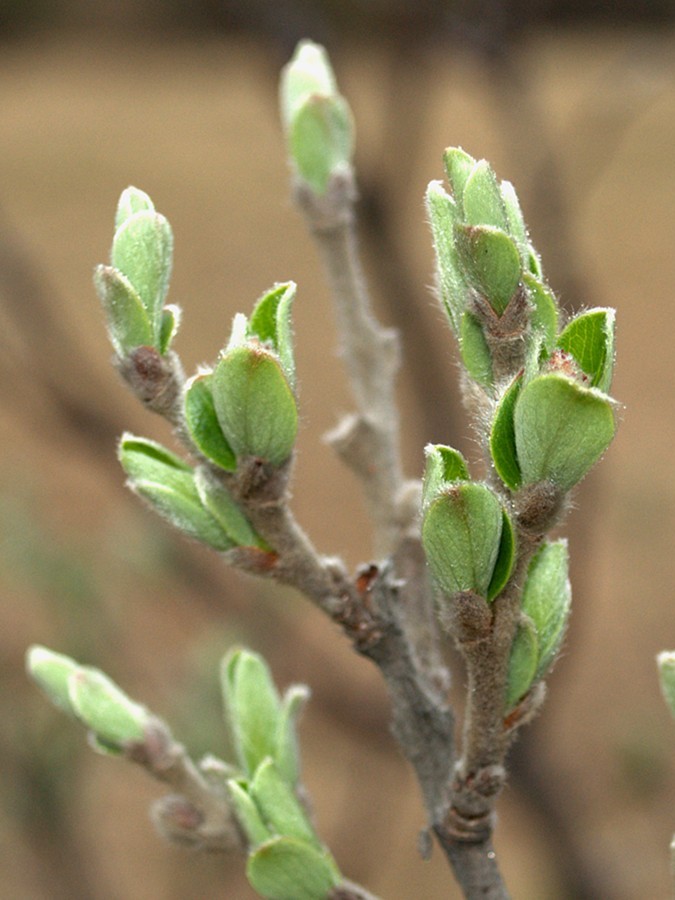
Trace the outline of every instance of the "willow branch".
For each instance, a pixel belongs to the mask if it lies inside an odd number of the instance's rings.
[[[399,422],[394,386],[400,363],[400,351],[397,331],[381,327],[374,316],[358,253],[353,210],[356,193],[352,170],[332,177],[325,195],[319,196],[300,184],[296,185],[296,198],[320,250],[333,294],[340,344],[357,410],[356,415],[347,418],[329,438],[343,459],[361,480],[375,531],[375,554],[380,558],[393,550],[401,533],[397,504],[404,484],[400,456]]]

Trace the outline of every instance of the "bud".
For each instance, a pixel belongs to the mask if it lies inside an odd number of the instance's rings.
[[[611,400],[604,394],[593,388],[585,388],[574,379],[557,373],[539,375],[523,387],[516,400],[513,415],[513,423],[516,457],[524,485],[545,481],[551,482],[563,492],[568,491],[582,479],[603,454],[613,439],[616,426]]]
[[[270,549],[263,539],[256,534],[247,518],[232,497],[227,488],[215,479],[212,475],[202,468],[197,468],[194,473],[194,480],[200,500],[205,510],[209,512],[221,527],[233,544],[240,547],[258,547],[262,549]]]
[[[96,668],[80,667],[69,677],[68,684],[69,700],[77,718],[91,730],[96,740],[94,747],[110,752],[121,752],[126,745],[141,742],[145,736],[145,728],[150,718],[148,711],[142,706],[134,702],[107,676]]]
[[[118,458],[128,477],[127,484],[134,492],[149,503],[160,515],[186,534],[222,552],[231,549],[236,545],[219,522],[205,507],[200,497],[193,469],[181,459],[156,442],[124,433],[118,447]]]
[[[94,283],[105,312],[109,337],[116,353],[121,358],[128,356],[137,346],[153,345],[154,334],[148,313],[131,283],[123,274],[111,266],[99,265],[95,270]]]
[[[609,391],[612,379],[614,360],[614,344],[615,310],[606,308],[596,308],[582,313],[571,320],[561,333],[557,342],[557,346],[572,355],[589,380],[589,386],[604,392]]]
[[[184,411],[185,423],[190,437],[196,448],[209,460],[227,471],[234,471],[236,467],[236,457],[222,431],[216,414],[211,385],[212,373],[200,373],[187,381],[184,398]]]
[[[519,285],[522,277],[521,259],[515,243],[505,232],[497,228],[485,225],[475,226],[461,225],[456,228],[456,243],[459,256],[463,266],[467,282],[481,295],[486,298],[497,316],[502,316]]]
[[[121,193],[117,206],[115,218],[115,231],[121,227],[127,219],[139,212],[155,212],[155,206],[148,194],[137,188],[130,186]]]
[[[350,169],[354,140],[354,130],[351,112],[346,100],[339,94],[330,62],[324,48],[310,41],[301,41],[291,60],[282,71],[280,91],[281,115],[287,133],[291,163],[299,176],[317,195],[325,194],[332,176]]]
[[[248,791],[260,812],[262,819],[273,832],[277,834],[296,838],[318,848],[321,846],[313,827],[290,785],[286,782],[272,759],[268,757],[259,764],[252,779],[249,784]]]
[[[226,439],[238,458],[256,457],[276,466],[283,464],[291,455],[297,434],[298,418],[296,403],[289,381],[277,356],[256,342],[247,341],[225,350],[216,366],[212,378],[214,405],[218,420]]]
[[[298,839],[287,837],[277,837],[259,846],[250,856],[247,863],[247,877],[254,890],[261,896],[270,900],[317,900],[331,896],[332,891],[342,883],[342,877],[333,858],[325,848],[318,848]]]
[[[249,846],[253,849],[273,837],[274,833],[264,822],[256,804],[248,792],[248,782],[243,780],[230,779],[227,783],[228,796],[230,804],[238,822],[246,837]]]
[[[26,657],[26,665],[28,673],[42,689],[53,704],[71,715],[75,714],[70,700],[68,684],[70,676],[77,672],[80,667],[75,661],[66,655],[60,654],[38,645],[29,648]]]
[[[521,608],[523,615],[511,651],[508,679],[507,698],[507,708],[514,706],[530,689],[537,682],[546,676],[557,658],[567,625],[571,606],[571,590],[568,571],[568,553],[566,540],[543,544],[530,562],[523,591]]]
[[[111,341],[118,356],[124,358],[139,346],[151,346],[161,354],[166,353],[177,330],[180,319],[179,310],[176,306],[164,307],[172,267],[173,239],[171,228],[165,217],[155,211],[154,205],[148,195],[131,186],[122,193],[117,208],[110,266],[97,266],[94,281],[105,312]]]
[[[433,575],[438,585],[446,595],[453,595],[460,592],[473,592],[491,601],[501,591],[508,580],[513,566],[515,550],[515,541],[511,522],[496,494],[486,484],[463,481],[441,482],[432,469],[438,465],[431,454],[432,472],[426,476],[425,506],[422,525],[422,543]],[[430,484],[434,484],[435,496],[431,497]]]
[[[428,505],[447,485],[456,481],[469,481],[470,477],[466,461],[460,452],[450,447],[439,444],[435,445],[429,444],[424,449],[426,463],[422,489],[422,502],[425,509]]]

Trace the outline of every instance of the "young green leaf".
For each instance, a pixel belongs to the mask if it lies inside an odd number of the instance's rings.
[[[567,541],[559,540],[555,542],[543,544],[532,559],[529,566],[522,597],[522,609],[532,622],[536,631],[538,643],[538,656],[536,672],[534,678],[538,680],[545,676],[555,660],[564,636],[571,606],[571,589],[568,573],[568,560]]]
[[[459,209],[463,213],[463,200],[464,188],[469,177],[477,163],[477,161],[462,149],[452,147],[445,150],[443,157],[447,178],[452,190],[453,197]]]
[[[147,501],[159,514],[188,535],[221,551],[232,549],[234,544],[218,522],[203,506],[195,483],[193,470],[189,465],[156,442],[136,437],[127,433],[123,435],[118,448],[118,455],[123,468],[128,476],[128,485],[137,494]]]
[[[486,298],[497,316],[502,315],[517,289],[521,279],[522,271],[520,254],[512,238],[502,230],[488,226],[467,226],[457,225],[455,231],[457,238],[457,247],[467,280],[473,288]]]
[[[486,160],[480,160],[474,166],[465,183],[462,196],[463,216],[465,223],[469,225],[489,225],[508,233],[509,226],[507,214],[499,184],[492,168]]]
[[[298,801],[292,788],[284,779],[272,758],[267,758],[258,765],[249,787],[249,792],[261,813],[261,817],[267,825],[279,835],[293,837],[320,848],[320,843],[306,813]]]
[[[274,757],[280,712],[280,699],[266,662],[260,655],[244,649],[236,649],[227,654],[221,665],[221,685],[228,725],[228,730],[232,737],[238,763],[248,776],[252,778],[258,767],[266,757]]]
[[[554,294],[536,276],[526,271],[523,275],[523,281],[528,290],[529,298],[533,306],[530,320],[532,331],[543,336],[544,349],[549,356],[555,345],[558,329],[558,307]]]
[[[609,390],[613,374],[615,310],[607,308],[598,308],[581,313],[569,322],[560,335],[557,343],[558,347],[571,354],[585,374],[589,377],[591,386],[605,392]]]
[[[539,650],[536,632],[531,622],[524,618],[519,625],[511,649],[507,681],[507,688],[505,705],[507,710],[513,708],[524,695],[528,692],[534,681],[539,657]]]
[[[438,286],[442,302],[454,334],[459,337],[461,320],[467,303],[467,289],[463,276],[455,245],[454,228],[458,220],[458,211],[456,203],[446,192],[439,181],[433,181],[429,184],[426,194],[426,205],[430,222],[435,253]]]
[[[227,781],[227,791],[230,804],[238,822],[244,833],[251,848],[253,849],[273,837],[273,833],[263,821],[259,810],[248,792],[248,782],[243,780],[231,779]]]
[[[304,685],[293,685],[285,693],[282,699],[275,737],[275,748],[273,757],[281,775],[291,787],[295,787],[299,779],[300,771],[300,756],[296,731],[298,719],[303,708],[309,697],[309,689]]]
[[[197,468],[194,474],[195,484],[201,501],[204,507],[215,519],[227,535],[234,545],[244,547],[258,547],[264,549],[269,549],[264,541],[254,530],[244,513],[236,503],[227,489],[212,477],[202,468]]]
[[[350,166],[354,143],[354,127],[350,109],[346,101],[338,92],[328,56],[322,47],[309,41],[304,41],[299,44],[293,57],[282,72],[280,93],[282,117],[288,136],[291,161],[301,179],[320,195],[325,193],[332,175]]]
[[[68,684],[70,676],[79,670],[80,666],[76,661],[67,656],[50,650],[42,646],[34,645],[29,648],[26,657],[26,667],[28,673],[42,689],[53,704],[71,715],[76,715],[70,701]]]
[[[216,414],[211,385],[211,373],[202,373],[189,380],[186,386],[184,404],[185,423],[190,436],[197,449],[207,458],[224,470],[234,471],[236,467],[236,457],[223,433]]]
[[[155,212],[154,204],[148,194],[137,188],[130,186],[124,190],[120,196],[116,210],[115,221],[115,231],[130,217],[139,212]]]
[[[226,440],[239,458],[256,457],[278,466],[285,462],[291,455],[297,434],[298,418],[296,403],[290,384],[277,357],[258,344],[245,344],[226,350],[216,367],[211,380],[215,411]]]
[[[506,486],[512,490],[517,490],[520,486],[522,478],[516,450],[514,419],[515,406],[519,396],[522,384],[522,373],[519,373],[507,388],[498,404],[491,426],[489,447],[491,456],[497,473]]]
[[[248,333],[250,337],[256,337],[263,343],[268,345],[278,355],[285,373],[293,390],[295,390],[295,370],[291,313],[297,285],[293,282],[277,284],[257,301],[248,323]]]
[[[250,856],[247,863],[247,877],[254,890],[267,900],[322,900],[330,895],[333,888],[338,887],[342,879],[334,860],[327,851],[291,837],[276,837],[259,846]]]
[[[467,310],[462,316],[459,336],[460,352],[468,374],[478,383],[490,390],[493,386],[492,357],[481,324],[475,316]]]
[[[495,564],[487,593],[487,599],[491,601],[500,594],[506,585],[512,573],[515,561],[516,545],[515,533],[511,519],[504,508],[502,511],[503,523],[498,555]]]
[[[584,388],[575,381],[563,375],[552,373],[536,377],[523,388],[517,401],[514,416],[515,442],[523,485],[549,480],[564,492],[569,490],[583,478],[608,447],[614,435],[616,426],[611,401],[603,394],[593,389]]]
[[[75,714],[94,734],[100,744],[113,750],[122,750],[125,745],[142,741],[145,736],[145,728],[150,718],[146,708],[132,701],[107,675],[97,669],[86,667],[80,667],[68,678],[68,693],[70,704]]]
[[[161,355],[166,354],[179,329],[182,317],[182,310],[178,305],[170,304],[164,307],[162,311],[158,350]]]
[[[153,333],[153,346],[158,347],[160,338],[162,310],[168,289],[172,266],[173,238],[170,226],[165,217],[155,212],[145,210],[136,213],[124,220],[115,233],[111,254],[111,264],[127,278],[138,295],[147,313]]]
[[[109,337],[116,353],[120,358],[124,358],[137,347],[153,345],[154,333],[147,311],[129,280],[117,270],[110,266],[99,265],[95,270],[94,283],[105,313]]]
[[[469,481],[470,477],[465,459],[460,452],[444,445],[436,445],[428,444],[424,450],[426,461],[422,493],[424,509],[449,483],[457,481]]]
[[[492,490],[483,484],[458,482],[450,486],[431,503],[424,514],[422,526],[422,539],[425,553],[433,575],[440,588],[449,595],[464,591],[472,591],[486,598],[499,552],[503,526],[502,505]]]
[[[505,180],[500,183],[500,190],[506,213],[508,226],[507,230],[516,242],[521,256],[523,267],[527,266],[529,251],[529,244],[526,226],[524,220],[518,198],[514,187],[511,182]]]

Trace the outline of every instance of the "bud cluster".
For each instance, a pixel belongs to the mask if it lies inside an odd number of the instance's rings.
[[[492,603],[508,585],[521,549],[519,542],[540,542],[564,505],[565,497],[605,452],[616,431],[615,402],[608,396],[614,363],[614,310],[601,308],[581,312],[560,329],[561,315],[554,295],[546,284],[538,254],[531,244],[513,185],[498,179],[486,160],[476,161],[461,149],[451,148],[443,155],[451,194],[438,182],[431,182],[426,196],[436,255],[439,292],[468,377],[485,400],[480,405],[481,426],[488,410],[487,448],[493,477],[491,484],[472,481],[458,451],[439,446],[427,448],[421,539],[444,607],[460,601],[458,595],[470,591]],[[530,561],[520,595],[520,619],[511,651],[506,708],[514,706],[549,672],[560,646],[571,606],[565,543],[544,543]]]

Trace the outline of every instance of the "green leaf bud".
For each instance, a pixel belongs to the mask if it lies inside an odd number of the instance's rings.
[[[76,715],[70,701],[68,683],[70,676],[79,670],[80,666],[71,658],[65,655],[57,653],[42,646],[35,645],[29,648],[26,657],[26,665],[28,674],[33,678],[54,705],[72,715]]]
[[[284,780],[294,788],[297,784],[300,773],[300,756],[297,735],[297,723],[301,712],[310,695],[309,689],[304,685],[293,685],[284,694],[279,712],[275,737],[275,747],[273,758]]]
[[[533,623],[538,639],[538,659],[534,680],[538,680],[545,676],[555,661],[565,633],[571,606],[571,588],[568,571],[568,556],[567,541],[559,540],[541,546],[530,562],[522,596],[522,610]]]
[[[486,298],[497,316],[503,314],[520,283],[522,274],[521,258],[517,247],[513,240],[505,231],[489,226],[466,226],[456,225],[457,247],[467,280],[476,291]]]
[[[211,373],[200,373],[187,382],[185,390],[184,408],[185,422],[189,435],[195,446],[203,455],[224,470],[234,471],[236,467],[236,457],[223,433],[216,414],[211,385]]]
[[[466,183],[473,170],[476,165],[476,160],[460,148],[451,147],[445,150],[443,157],[447,178],[452,190],[453,196],[456,203],[463,214],[463,196]]]
[[[295,391],[295,368],[293,346],[292,307],[296,292],[295,282],[287,282],[276,285],[257,301],[248,323],[248,337],[257,337],[260,342],[270,347],[278,356],[291,388]]]
[[[279,467],[291,456],[297,434],[298,416],[295,398],[289,381],[277,356],[258,344],[249,342],[225,350],[214,371],[211,382],[216,415],[226,439],[238,458],[257,457]]]
[[[138,212],[155,212],[154,204],[148,194],[132,186],[130,186],[121,193],[117,206],[115,218],[115,230],[117,230],[125,221]]]
[[[529,242],[526,227],[517,195],[514,187],[511,182],[505,180],[501,182],[500,189],[508,224],[507,232],[515,239],[524,266],[527,266],[529,255]]]
[[[248,782],[231,778],[227,783],[227,790],[231,807],[244,833],[251,848],[255,848],[275,835],[264,822],[258,808],[248,792]]]
[[[433,575],[440,588],[448,595],[470,590],[486,598],[499,553],[503,526],[502,504],[492,490],[484,484],[458,482],[447,487],[428,505],[423,517],[422,538],[425,553]]]
[[[154,340],[153,328],[147,311],[129,280],[117,270],[110,266],[99,265],[95,270],[94,283],[105,313],[109,337],[116,353],[121,358],[127,357],[136,347],[152,345]]]
[[[238,763],[250,778],[265,758],[274,758],[276,750],[281,704],[279,695],[266,662],[260,655],[244,649],[236,649],[227,654],[221,665],[221,686],[228,726]]]
[[[457,204],[446,192],[439,181],[433,181],[429,184],[426,194],[426,205],[430,222],[435,253],[438,286],[440,297],[454,333],[459,336],[462,317],[466,308],[466,286],[455,244],[454,228],[459,219]]]
[[[546,676],[555,661],[560,649],[569,617],[571,602],[571,590],[568,573],[568,554],[566,541],[560,540],[541,546],[530,562],[522,595],[522,618],[512,645],[509,666],[506,706],[509,710],[529,691],[534,684]]]
[[[555,373],[539,375],[523,387],[517,400],[513,418],[518,462],[524,485],[549,480],[565,493],[583,478],[608,447],[614,435],[616,427],[612,403],[607,396],[594,389],[585,388],[571,378]]]
[[[528,620],[524,618],[518,626],[510,654],[507,679],[506,706],[507,710],[511,709],[528,692],[534,681],[539,655],[538,641],[534,625]]]
[[[133,491],[148,502],[160,515],[186,534],[221,551],[229,550],[235,545],[217,520],[203,505],[196,485],[192,468],[179,458],[156,442],[125,433],[119,443],[118,456],[122,466],[128,477],[127,484]]]
[[[317,847],[321,846],[313,827],[290,785],[285,781],[275,763],[270,757],[259,763],[249,787],[249,792],[257,806],[265,823],[279,835],[293,837],[306,842]]]
[[[465,223],[469,225],[489,225],[508,233],[509,225],[506,209],[498,181],[492,168],[486,160],[478,160],[466,180],[462,195],[463,218]]]
[[[665,701],[674,717],[675,715],[675,651],[663,651],[657,655],[657,661],[661,690]]]
[[[424,510],[433,499],[434,499],[451,483],[457,481],[469,481],[470,478],[466,461],[460,452],[448,446],[428,444],[424,450],[426,463],[422,491],[422,501]]]
[[[148,315],[153,335],[152,347],[159,348],[162,325],[162,310],[168,289],[172,265],[173,247],[173,235],[169,224],[164,216],[148,209],[143,209],[123,220],[115,232],[111,254],[111,263],[132,285]]]
[[[505,390],[497,406],[491,427],[489,448],[491,456],[497,473],[506,486],[515,491],[520,487],[522,478],[517,456],[515,436],[514,417],[515,406],[522,386],[522,373],[519,373]]]
[[[492,357],[483,328],[477,317],[467,310],[462,316],[459,336],[460,352],[468,374],[479,384],[488,389],[492,389],[493,385]]]
[[[530,273],[524,272],[523,281],[527,289],[530,300],[533,306],[530,320],[532,331],[543,336],[543,343],[547,354],[551,353],[555,345],[558,329],[558,306],[554,295],[550,290],[541,280]]]
[[[263,539],[258,536],[243,512],[236,503],[225,486],[218,482],[203,469],[199,468],[194,473],[195,484],[201,501],[204,507],[213,516],[235,546],[268,548]]]
[[[512,521],[506,510],[502,508],[502,530],[498,553],[487,592],[487,598],[489,602],[499,595],[506,585],[511,575],[515,563],[516,551],[516,537]]]
[[[160,325],[159,345],[158,348],[160,354],[163,355],[167,353],[180,327],[182,316],[182,309],[173,303],[163,307]]]
[[[328,851],[290,837],[277,837],[259,846],[249,857],[247,864],[247,878],[256,892],[267,900],[324,900],[342,881],[337,865]]]
[[[350,168],[354,139],[354,127],[350,109],[345,99],[339,94],[330,62],[324,48],[310,41],[301,41],[291,60],[282,71],[280,93],[282,118],[288,137],[291,162],[298,175],[317,194],[324,194],[333,175]]]
[[[150,718],[148,711],[142,706],[133,701],[107,676],[96,668],[80,667],[68,679],[69,700],[76,716],[93,732],[99,744],[112,751],[122,751],[126,745],[143,741],[145,737],[145,730]]]
[[[559,336],[557,346],[572,355],[590,381],[589,385],[607,393],[611,385],[614,361],[614,343],[615,311],[610,308],[597,308],[581,313],[570,321]]]

